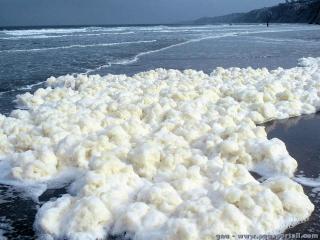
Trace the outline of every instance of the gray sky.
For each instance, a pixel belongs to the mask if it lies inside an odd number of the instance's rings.
[[[67,25],[90,24],[129,24],[152,23],[170,23],[179,21],[190,20],[206,16],[216,16],[234,12],[244,12],[252,9],[275,5],[283,1],[277,0],[0,0],[0,26],[47,25]]]

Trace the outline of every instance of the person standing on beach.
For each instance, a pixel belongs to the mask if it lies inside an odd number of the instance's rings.
[[[272,12],[271,11],[267,11],[266,14],[266,19],[267,27],[269,27],[269,23],[272,17]]]

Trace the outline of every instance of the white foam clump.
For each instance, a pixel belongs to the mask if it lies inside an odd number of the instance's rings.
[[[0,160],[10,165],[7,177],[21,181],[42,182],[55,178],[69,169],[76,169],[81,172],[71,186],[68,193],[57,199],[44,204],[37,213],[35,227],[39,234],[56,239],[94,239],[112,235],[125,234],[133,239],[215,239],[217,234],[258,234],[282,232],[289,226],[305,220],[310,216],[314,208],[300,185],[291,180],[297,165],[296,161],[289,155],[283,142],[278,139],[268,140],[264,127],[256,125],[272,119],[281,119],[315,112],[320,106],[320,58],[301,60],[305,66],[285,70],[281,68],[271,71],[264,68],[260,69],[218,68],[209,75],[192,70],[183,71],[158,69],[140,73],[130,77],[124,75],[90,76],[85,75],[54,77],[47,79],[47,89],[38,89],[33,95],[28,93],[17,97],[19,104],[27,110],[14,110],[10,117],[0,116]],[[267,177],[266,181],[260,183],[249,173],[252,169]]]

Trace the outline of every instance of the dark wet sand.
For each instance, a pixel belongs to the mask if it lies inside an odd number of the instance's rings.
[[[278,121],[274,121],[266,124],[269,139],[270,138],[278,138],[284,141],[291,156],[295,158],[298,162],[298,169],[296,174],[302,174],[309,178],[317,178],[320,174],[320,113],[309,115]],[[307,222],[298,225],[286,231],[286,233],[309,233],[320,234],[320,192],[312,192],[312,187],[303,186],[306,193],[315,206],[315,210],[310,218]]]
[[[265,124],[267,129],[269,138],[279,138],[285,142],[289,152],[298,162],[299,166],[296,173],[299,174],[303,173],[306,177],[315,178],[319,176],[320,170],[320,113],[303,116],[279,121],[275,121]],[[54,197],[58,197],[65,193],[65,189],[49,190],[44,193],[40,198],[38,204],[26,198],[17,190],[9,186],[0,185],[0,194],[4,201],[0,201],[0,211],[2,216],[5,216],[7,222],[11,222],[11,229],[4,235],[9,239],[35,239],[35,234],[32,227],[37,209],[42,203]],[[312,215],[308,221],[297,226],[287,230],[286,233],[298,233],[302,234],[311,233],[320,233],[320,192],[316,193],[312,192],[312,188],[304,186],[304,190],[316,207]],[[2,223],[0,218],[0,228]]]

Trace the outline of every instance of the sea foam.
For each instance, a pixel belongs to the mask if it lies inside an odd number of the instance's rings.
[[[188,70],[183,71],[159,69],[140,73],[131,77],[124,75],[85,75],[52,77],[47,80],[47,88],[40,88],[33,94],[27,93],[17,97],[17,101],[25,110],[14,110],[9,117],[0,116],[0,152],[2,164],[6,166],[1,173],[2,179],[32,184],[49,182],[63,177],[66,172],[76,173],[67,194],[46,203],[39,209],[34,226],[40,236],[57,239],[95,239],[113,235],[125,234],[133,239],[215,239],[218,234],[257,234],[278,233],[284,231],[287,227],[308,219],[314,208],[300,185],[291,179],[297,167],[297,162],[289,154],[284,143],[278,139],[268,139],[265,129],[257,124],[274,119],[282,119],[297,115],[315,113],[320,106],[320,58],[300,59],[300,66],[290,69],[278,69],[270,71],[265,68],[260,69],[218,68],[208,75],[200,71]],[[262,182],[256,181],[249,171],[257,171],[267,179]]]

